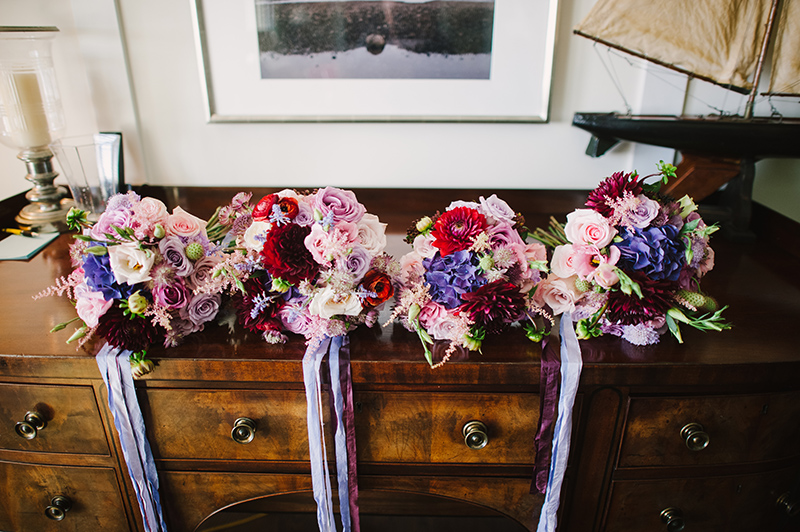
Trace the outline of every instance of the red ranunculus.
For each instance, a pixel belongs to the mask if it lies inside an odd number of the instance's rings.
[[[364,305],[370,307],[375,307],[386,301],[394,295],[394,288],[389,277],[385,274],[376,270],[370,270],[365,275],[360,284],[360,288],[370,293],[370,295],[364,298]]]
[[[261,252],[262,262],[271,275],[293,284],[314,278],[318,272],[319,266],[310,251],[305,247],[304,239],[311,231],[311,227],[290,224],[273,227],[269,232]]]
[[[292,197],[281,197],[277,203],[281,212],[284,216],[290,220],[294,220],[297,215],[299,211],[298,201]]]
[[[485,216],[474,209],[464,206],[460,206],[447,211],[438,218],[430,234],[435,237],[433,244],[438,249],[443,257],[457,251],[468,249],[472,244],[475,237],[486,229],[487,223]]]
[[[252,216],[255,221],[268,221],[270,216],[272,213],[273,205],[277,204],[279,197],[275,194],[270,194],[263,197],[256,205],[253,210]]]
[[[507,325],[519,319],[525,306],[525,297],[515,285],[503,280],[498,280],[482,286],[473,292],[463,294],[462,299],[466,302],[458,308],[460,313],[465,313],[474,322],[476,326],[484,330],[488,333],[498,333]]]

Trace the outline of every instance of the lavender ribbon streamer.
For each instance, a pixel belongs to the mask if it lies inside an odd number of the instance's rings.
[[[580,347],[574,328],[571,313],[562,313],[560,326],[561,346],[561,388],[559,400],[558,415],[554,429],[554,433],[552,445],[552,456],[544,500],[538,525],[537,532],[555,532],[557,524],[557,512],[560,502],[560,494],[569,455],[572,426],[572,414],[582,368],[582,361]]]
[[[543,341],[540,375],[540,412],[539,425],[535,439],[535,447],[536,453],[530,493],[537,493],[544,494],[546,490],[552,454],[552,442],[558,407],[559,377],[561,362],[559,355],[552,343],[546,337]]]
[[[317,520],[321,532],[336,532],[336,527],[333,511],[332,494],[322,418],[322,396],[320,371],[324,357],[328,353],[332,395],[331,403],[341,520],[343,532],[350,532],[351,527],[357,532],[359,528],[358,512],[355,503],[357,488],[355,481],[355,440],[353,426],[352,393],[349,365],[349,342],[346,336],[337,336],[308,347],[303,359],[304,380],[307,403],[307,419],[314,498],[317,504]],[[352,464],[352,475],[348,472]],[[342,381],[345,385],[343,392]]]
[[[125,462],[129,472],[142,516],[146,532],[166,532],[167,528],[163,516],[160,502],[158,477],[149,443],[146,437],[143,417],[137,399],[129,362],[131,351],[118,349],[106,344],[95,357],[108,392],[108,402],[120,440]]]

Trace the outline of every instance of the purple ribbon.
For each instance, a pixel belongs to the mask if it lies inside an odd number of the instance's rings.
[[[535,440],[535,461],[530,493],[537,493],[544,494],[546,490],[550,467],[553,433],[558,410],[561,359],[554,345],[545,338],[543,344],[541,359],[540,380],[540,411],[539,424]]]
[[[321,368],[325,355],[329,355],[328,367],[330,372],[332,423],[333,427],[342,532],[360,531],[357,503],[358,493],[357,483],[354,420],[349,351],[349,339],[345,336],[337,336],[309,346],[303,358],[304,381],[307,401],[307,420],[313,492],[317,507],[317,520],[321,532],[336,532],[336,526],[333,513],[332,492],[328,466],[322,414]]]
[[[145,433],[145,425],[134,387],[129,359],[131,351],[124,351],[106,344],[95,357],[108,392],[108,402],[120,440],[125,462],[134,488],[146,532],[166,532],[167,528],[163,518],[160,502],[158,477],[150,446]]]

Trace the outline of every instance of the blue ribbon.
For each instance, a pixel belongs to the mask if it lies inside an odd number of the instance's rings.
[[[317,507],[317,520],[321,532],[336,532],[336,526],[333,511],[332,492],[328,466],[322,414],[321,366],[326,354],[330,355],[328,365],[330,373],[334,437],[340,514],[343,532],[350,532],[352,526],[353,530],[359,531],[358,513],[350,494],[355,484],[349,474],[349,464],[354,465],[354,448],[349,453],[348,442],[348,406],[352,408],[349,367],[349,358],[347,354],[347,336],[337,336],[309,346],[303,358],[304,381],[307,401],[307,420],[313,492]],[[342,388],[342,379],[346,380],[344,394]]]
[[[124,457],[134,489],[142,516],[146,532],[167,532],[163,516],[160,502],[158,478],[150,446],[145,434],[145,425],[136,395],[129,359],[131,351],[118,349],[106,344],[95,357],[108,392],[108,402],[120,440]]]
[[[574,328],[571,313],[567,312],[561,315],[560,329],[561,343],[561,386],[558,409],[558,415],[553,432],[552,455],[544,502],[541,511],[537,532],[555,532],[557,524],[557,512],[560,502],[560,495],[570,450],[570,443],[572,427],[572,414],[582,368],[582,362],[580,346]]]

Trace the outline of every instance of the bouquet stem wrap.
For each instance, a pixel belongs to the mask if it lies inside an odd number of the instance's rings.
[[[166,532],[167,528],[163,518],[160,501],[158,477],[149,443],[146,437],[144,421],[135,392],[129,359],[131,351],[119,349],[106,344],[97,355],[96,359],[99,369],[107,388],[109,407],[113,415],[115,425],[119,435],[124,457],[136,495],[146,532]]]
[[[303,366],[307,405],[307,419],[313,491],[317,507],[317,520],[321,532],[336,532],[336,527],[333,509],[331,482],[328,467],[322,415],[321,367],[325,356],[329,355],[328,366],[330,370],[332,421],[333,425],[340,511],[343,532],[359,531],[358,495],[352,386],[348,336],[327,337],[321,342],[309,346],[303,358]]]
[[[560,502],[560,494],[569,455],[572,426],[572,413],[582,368],[582,361],[580,347],[574,328],[571,313],[566,311],[561,317],[560,329],[561,343],[561,385],[558,409],[558,416],[555,424],[552,445],[552,455],[544,500],[538,525],[537,532],[555,532],[557,524],[557,512]]]

